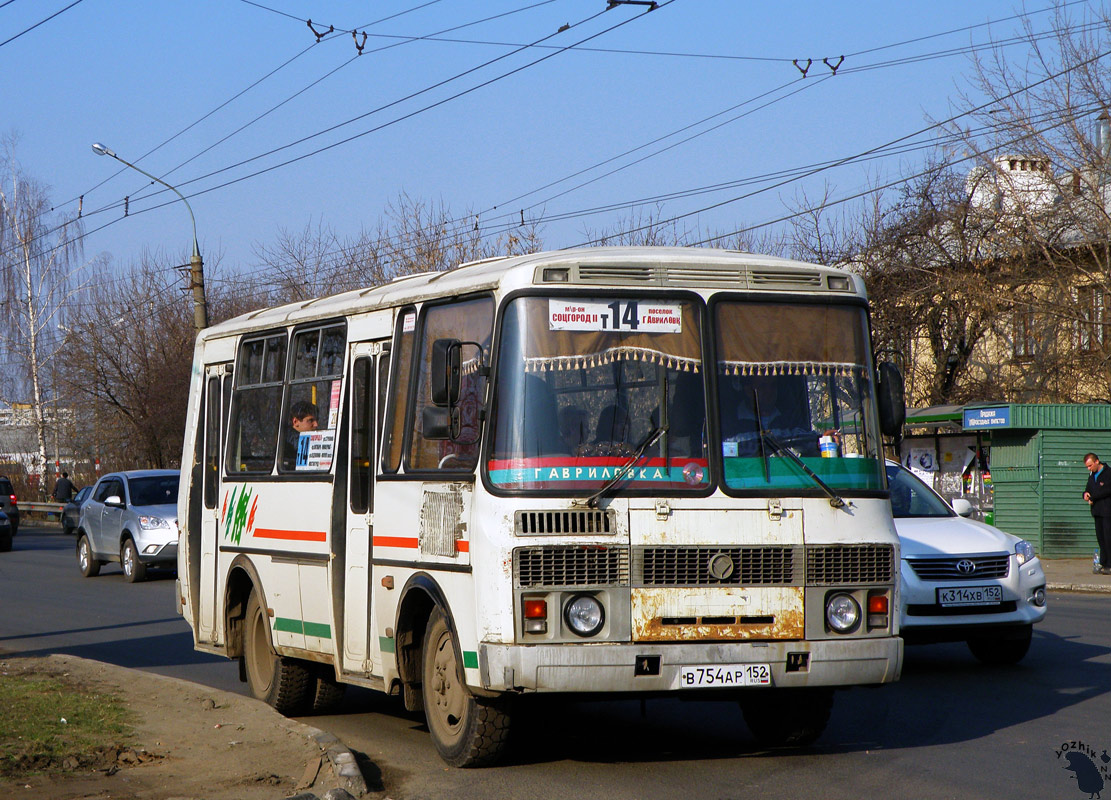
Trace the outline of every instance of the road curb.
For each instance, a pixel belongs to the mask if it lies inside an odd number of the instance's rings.
[[[199,694],[211,696],[228,695],[239,700],[260,705],[270,710],[278,719],[278,724],[290,731],[312,741],[320,750],[322,760],[328,763],[341,790],[330,790],[324,795],[329,800],[346,800],[345,796],[359,798],[371,793],[368,787],[351,750],[335,735],[283,715],[261,701],[247,695],[242,695],[180,678],[67,654],[53,654],[48,657],[64,665],[67,661],[78,661],[96,665],[105,670],[119,670],[131,672],[140,672],[146,677],[162,682],[171,682],[186,685]],[[11,657],[19,657],[19,652],[4,654]],[[316,797],[311,794],[303,794],[296,797]]]
[[[1047,591],[1079,593],[1111,594],[1111,584],[1064,583],[1053,583],[1051,582],[1047,584]]]

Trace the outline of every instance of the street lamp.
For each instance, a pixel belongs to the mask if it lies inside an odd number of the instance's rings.
[[[193,229],[193,251],[190,260],[191,284],[194,301],[194,320],[195,328],[198,332],[207,327],[207,306],[203,276],[203,262],[200,252],[197,239],[195,218],[189,203],[183,195],[173,186],[120,157],[113,151],[101,143],[93,143],[92,148],[97,155],[106,155],[137,171],[174,192],[182,201],[185,205],[191,218]]]

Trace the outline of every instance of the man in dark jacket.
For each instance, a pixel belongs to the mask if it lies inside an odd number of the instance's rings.
[[[1111,473],[1094,453],[1087,453],[1083,461],[1090,473],[1083,499],[1089,502],[1094,520],[1097,540],[1100,552],[1100,574],[1111,574]]]
[[[56,481],[53,491],[53,498],[56,502],[65,503],[69,502],[73,495],[75,490],[74,484],[68,478],[68,472],[62,472],[61,478]]]

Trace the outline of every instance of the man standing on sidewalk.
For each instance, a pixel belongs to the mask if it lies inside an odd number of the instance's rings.
[[[1107,470],[1095,453],[1087,453],[1084,458],[1084,463],[1090,474],[1084,494],[1084,499],[1089,502],[1094,520],[1100,556],[1100,574],[1111,575],[1111,470]]]

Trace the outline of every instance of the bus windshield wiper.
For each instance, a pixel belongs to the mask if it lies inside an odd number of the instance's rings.
[[[614,476],[605,483],[593,494],[586,498],[577,498],[571,501],[573,506],[579,506],[596,507],[598,500],[605,495],[622,480],[629,471],[641,458],[645,450],[657,441],[667,430],[669,426],[661,425],[653,430],[623,465],[615,472]]]
[[[766,444],[779,454],[789,458],[827,494],[831,506],[835,508],[843,508],[847,502],[833,489],[827,484],[793,451],[763,427],[761,421],[759,431],[762,448]],[[765,452],[765,464],[768,459]]]

